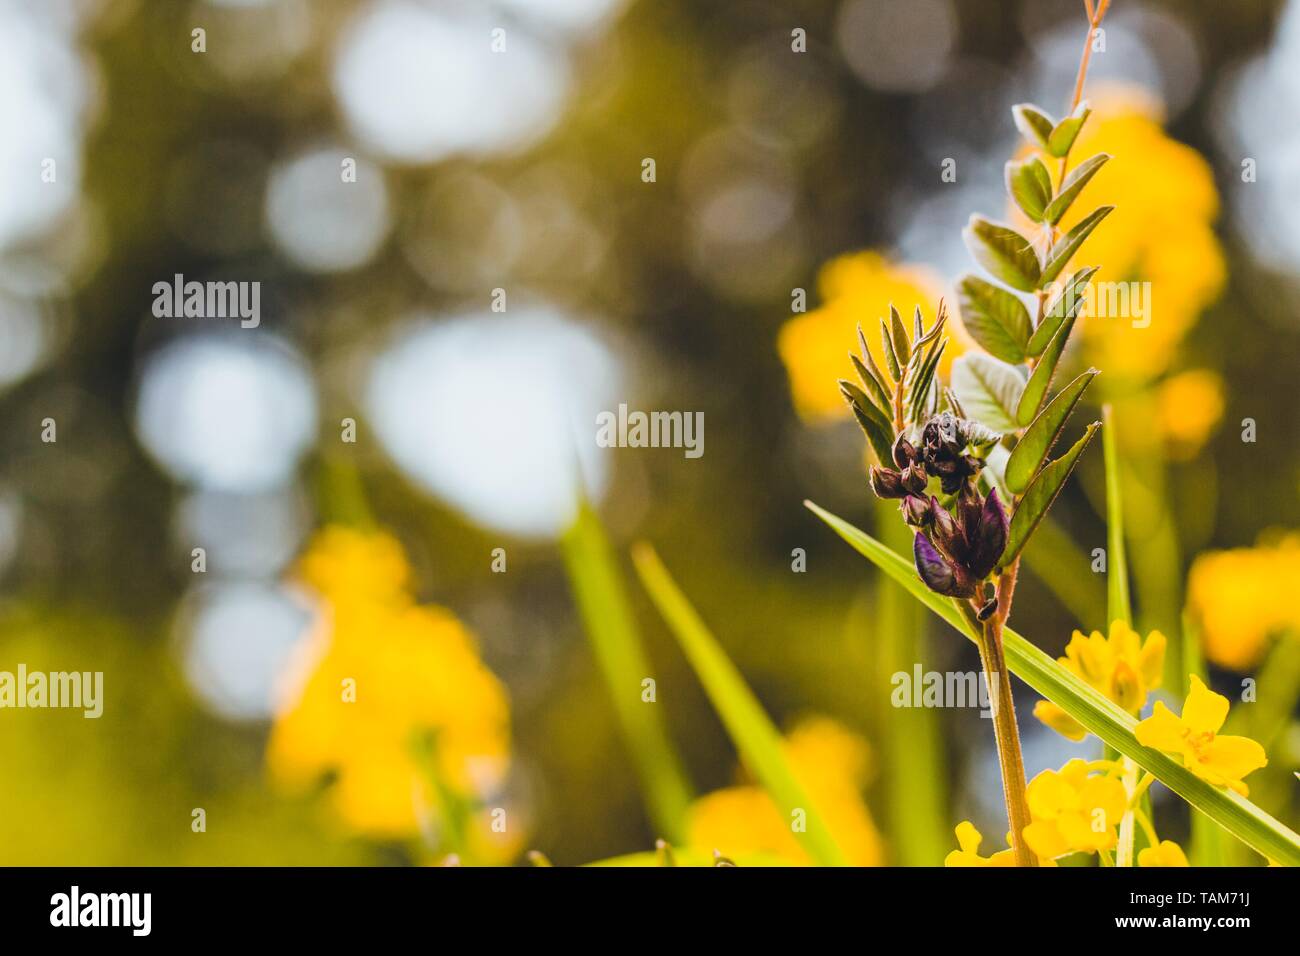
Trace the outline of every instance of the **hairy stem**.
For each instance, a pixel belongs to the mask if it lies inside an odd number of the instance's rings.
[[[965,602],[957,602],[964,616],[978,632],[978,648],[990,695],[996,743],[1013,850],[1017,866],[1036,867],[1039,862],[1024,840],[1023,830],[1031,821],[1026,792],[1026,778],[1009,674],[1003,648],[1002,631],[1014,592],[1019,560],[1012,562],[999,579],[997,588],[998,608],[986,622],[979,622],[975,609]]]

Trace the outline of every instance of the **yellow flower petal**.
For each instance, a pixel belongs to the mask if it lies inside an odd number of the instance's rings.
[[[1188,867],[1189,863],[1183,850],[1174,841],[1162,840],[1158,847],[1148,847],[1141,850],[1138,855],[1138,866],[1143,867]]]
[[[1268,761],[1263,747],[1257,742],[1247,737],[1227,735],[1217,735],[1207,746],[1202,756],[1203,763],[1211,766],[1227,779],[1238,780],[1250,773],[1267,765]]]
[[[1163,751],[1182,753],[1185,743],[1183,722],[1178,716],[1174,715],[1162,701],[1157,700],[1154,706],[1152,715],[1138,723],[1135,728],[1135,737],[1144,746]]]
[[[1043,700],[1036,703],[1032,714],[1044,724],[1071,740],[1080,741],[1086,737],[1087,733],[1086,729],[1058,706],[1050,701]]]
[[[1138,668],[1145,686],[1148,691],[1158,688],[1161,684],[1167,640],[1160,631],[1152,631],[1138,654]]]
[[[1198,677],[1191,675],[1191,690],[1184,705],[1181,719],[1183,723],[1196,732],[1205,732],[1216,733],[1222,726],[1227,716],[1229,705],[1227,698],[1208,689]]]

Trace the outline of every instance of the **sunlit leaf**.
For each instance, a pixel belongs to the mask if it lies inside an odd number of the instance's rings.
[[[1043,219],[1054,226],[1058,222],[1090,180],[1110,158],[1109,154],[1100,153],[1085,160],[1073,169],[1066,177],[1055,197],[1051,199],[1044,211]]]
[[[1053,157],[1062,158],[1068,154],[1083,125],[1089,116],[1091,111],[1086,102],[1080,104],[1070,116],[1063,119],[1053,127],[1047,139],[1046,149]]]
[[[1026,357],[1025,349],[1032,331],[1030,316],[1023,302],[1011,292],[973,275],[966,275],[958,283],[958,294],[962,325],[975,341],[991,355],[1010,363],[1022,362]]]
[[[1099,267],[1094,266],[1079,270],[1063,283],[1058,294],[1047,306],[1039,325],[1034,331],[1026,347],[1028,355],[1037,356],[1042,354],[1063,322],[1074,318],[1080,312],[1085,301],[1084,292],[1093,275],[1098,271]]]
[[[642,784],[650,818],[660,834],[677,841],[685,835],[685,812],[693,794],[656,708],[641,703],[639,689],[644,676],[651,673],[624,587],[623,574],[597,514],[584,502],[573,526],[561,537],[561,548],[570,582],[589,638]]]
[[[748,685],[673,580],[652,547],[641,542],[633,548],[633,561],[646,591],[672,631],[729,734],[744,764],[772,799],[784,820],[790,820],[795,809],[805,810],[806,828],[793,834],[814,861],[820,865],[845,865],[847,860],[786,759],[779,734]]]
[[[1104,206],[1095,210],[1077,224],[1053,245],[1041,272],[1040,281],[1043,286],[1050,284],[1064,269],[1082,244],[1101,221],[1114,210],[1115,206]]]
[[[1030,424],[1037,414],[1049,389],[1056,368],[1072,330],[1075,318],[1072,313],[1058,329],[1031,374],[1022,395],[1017,411],[1017,421],[1022,427]]]
[[[1007,190],[1020,208],[1034,222],[1043,222],[1045,209],[1052,200],[1052,186],[1051,177],[1041,160],[1034,156],[1026,160],[1008,162],[1005,167],[1005,179]]]
[[[1016,104],[1012,109],[1014,122],[1021,133],[1033,144],[1047,151],[1052,132],[1056,124],[1054,119],[1047,113],[1033,104]]]
[[[1070,414],[1093,378],[1099,373],[1096,369],[1090,369],[1078,376],[1057,394],[1031,423],[1011,453],[1006,470],[1006,483],[1012,492],[1019,494],[1026,490],[1061,433]]]
[[[963,240],[976,261],[993,276],[1013,288],[1023,291],[1032,291],[1038,286],[1041,268],[1037,253],[1028,239],[1009,226],[993,222],[978,216],[972,216],[968,225],[963,231]]]
[[[1015,411],[1025,384],[1024,375],[1019,368],[981,353],[969,353],[958,358],[953,364],[951,380],[952,388],[960,402],[965,415],[995,430],[1008,433],[1016,430]]]
[[[1121,486],[1120,464],[1116,445],[1117,439],[1111,406],[1105,405],[1103,409],[1103,452],[1105,472],[1107,524],[1107,555],[1108,621],[1120,620],[1131,624],[1132,614],[1128,580]]]
[[[1005,567],[1018,556],[1036,527],[1048,511],[1073,469],[1080,455],[1091,440],[1100,423],[1094,422],[1087,427],[1083,436],[1062,456],[1044,466],[1027,488],[1012,516],[1007,545],[1002,555],[1001,566]]]

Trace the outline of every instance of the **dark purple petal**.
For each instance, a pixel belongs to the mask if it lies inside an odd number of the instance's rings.
[[[974,544],[970,568],[972,575],[980,580],[986,577],[996,566],[1006,546],[1009,524],[1007,516],[998,496],[997,489],[992,489],[985,501],[980,520],[978,539]]]
[[[902,483],[902,477],[898,472],[890,469],[873,466],[870,469],[870,480],[873,491],[878,497],[887,499],[902,498],[906,493]]]
[[[958,588],[956,569],[946,561],[929,541],[924,534],[917,532],[914,542],[914,559],[918,574],[929,589],[945,595],[955,595]]]

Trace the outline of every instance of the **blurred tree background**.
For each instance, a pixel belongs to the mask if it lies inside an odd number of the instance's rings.
[[[447,608],[466,624],[509,697],[512,762],[498,801],[513,809],[518,841],[568,865],[652,848],[653,827],[556,545],[569,518],[575,462],[621,556],[634,538],[650,539],[779,725],[827,714],[867,743],[861,782],[889,862],[939,862],[959,818],[1002,833],[996,763],[987,726],[973,710],[897,711],[888,705],[894,670],[977,670],[975,650],[882,589],[873,571],[801,507],[807,497],[869,528],[874,519],[860,435],[850,421],[800,414],[778,341],[803,289],[810,313],[829,304],[824,264],[866,249],[917,275],[927,315],[969,264],[959,234],[972,211],[1003,217],[1000,167],[1017,143],[1009,106],[1030,99],[1058,112],[1068,101],[1085,16],[1076,0],[438,0],[0,0],[0,341],[4,456],[0,472],[0,669],[104,670],[105,714],[0,711],[0,863],[393,863],[427,859],[409,840],[369,839],[332,817],[315,794],[283,795],[266,773],[267,736],[314,613],[290,569],[321,524],[386,528],[409,558],[411,599]],[[1170,517],[1134,587],[1141,624],[1182,636],[1183,579],[1199,553],[1247,548],[1300,525],[1300,432],[1290,406],[1300,340],[1300,127],[1290,120],[1300,85],[1300,2],[1114,2],[1088,93],[1143,115],[1204,158],[1223,277],[1176,335],[1112,342],[1112,356],[1162,349],[1158,370],[1115,377],[1129,401],[1135,488],[1154,489]],[[683,657],[630,575],[627,586],[657,684],[657,706],[698,794],[736,783],[736,753]],[[572,410],[580,428],[617,405],[704,412],[706,454],[691,460],[675,449],[595,449],[547,410]],[[1075,629],[1105,628],[1104,579],[1052,583],[1031,572],[1015,605],[1014,625],[1055,655]],[[153,285],[175,277],[261,283],[261,322],[155,316]],[[1067,542],[1082,556],[1105,544],[1100,455],[1094,455],[1058,507]],[[1020,686],[1029,774],[1086,751],[1035,726]],[[1154,289],[1152,318],[1213,268],[1216,254],[1171,265]],[[1270,773],[1300,766],[1300,728],[1284,707]],[[1290,563],[1262,561],[1263,607],[1281,606]],[[1142,154],[1123,157],[1135,196],[1168,174]],[[1295,825],[1294,780],[1265,790],[1269,810]],[[1227,694],[1261,662],[1250,655],[1212,673]],[[1184,371],[1213,372],[1206,387],[1164,388]],[[1208,598],[1235,588],[1231,567],[1206,579]],[[493,573],[494,548],[505,548],[509,570]]]

